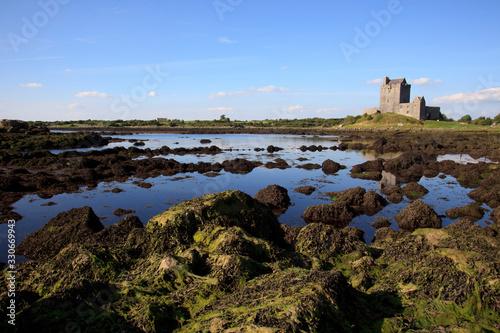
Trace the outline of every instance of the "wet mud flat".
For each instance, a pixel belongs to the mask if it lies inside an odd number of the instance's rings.
[[[396,158],[378,158],[347,168],[351,178],[381,181],[384,185],[377,191],[356,187],[347,190],[326,193],[331,199],[329,203],[307,207],[302,214],[307,226],[292,227],[279,222],[276,218],[291,205],[286,189],[270,185],[252,197],[241,191],[224,191],[185,201],[146,221],[142,221],[130,211],[118,223],[105,227],[90,207],[75,208],[57,215],[18,245],[18,252],[33,260],[18,264],[18,318],[23,324],[19,329],[53,329],[63,331],[69,326],[84,329],[91,325],[98,330],[187,332],[236,330],[241,331],[379,331],[422,330],[432,332],[460,330],[500,331],[499,275],[500,169],[498,165],[498,138],[487,133],[472,135],[461,143],[446,135],[415,138],[415,133],[346,134],[330,146],[313,145],[297,147],[299,152],[318,153],[322,151],[367,150],[383,153],[396,151],[400,153]],[[107,180],[124,181],[136,176],[146,187],[149,180],[160,175],[233,173],[249,174],[256,168],[276,169],[309,168],[333,175],[346,169],[342,163],[326,159],[321,163],[292,163],[277,159],[267,163],[238,157],[220,162],[181,163],[174,160],[180,156],[220,155],[224,150],[216,146],[204,146],[197,148],[116,148],[82,152],[62,152],[2,153],[1,161],[2,218],[14,213],[11,205],[25,194],[36,194],[45,198],[94,186]],[[468,196],[475,202],[447,210],[445,215],[458,221],[444,227],[434,209],[420,200],[433,190],[418,184],[422,177],[431,178],[452,176],[460,185],[472,189]],[[379,210],[407,199],[409,203],[395,218],[399,230],[390,229],[383,219],[376,221],[377,232],[368,244],[360,228],[349,226],[349,222],[361,215],[375,216]],[[478,157],[487,157],[490,162],[464,164],[436,158],[446,154],[467,154]],[[304,196],[315,193],[316,187],[304,183],[296,192]],[[480,227],[474,223],[487,213],[490,225]],[[9,299],[1,288],[0,302],[4,310]],[[281,147],[254,147],[272,153]]]

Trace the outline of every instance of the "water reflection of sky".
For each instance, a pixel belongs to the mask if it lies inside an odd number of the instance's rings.
[[[57,195],[50,199],[42,199],[35,195],[26,196],[14,204],[15,210],[24,217],[16,223],[16,239],[18,243],[27,235],[39,229],[48,221],[59,213],[77,207],[90,206],[101,219],[105,226],[115,223],[121,219],[112,213],[117,208],[136,210],[136,214],[145,224],[152,217],[183,201],[206,194],[233,189],[241,190],[253,196],[261,189],[271,184],[277,184],[287,188],[293,205],[278,219],[282,222],[291,225],[306,225],[301,216],[307,206],[332,202],[325,192],[338,191],[358,186],[371,190],[378,190],[378,182],[351,178],[348,170],[355,165],[374,158],[392,158],[396,155],[380,156],[370,152],[327,150],[312,152],[301,152],[298,148],[302,145],[322,145],[326,147],[337,145],[336,138],[318,137],[255,135],[188,135],[166,134],[139,134],[119,137],[148,140],[143,148],[157,148],[166,145],[172,148],[179,147],[200,147],[200,139],[210,139],[213,145],[232,150],[216,155],[203,155],[165,156],[185,163],[203,161],[215,163],[238,157],[265,163],[280,157],[293,166],[305,163],[321,163],[326,159],[331,159],[348,167],[335,175],[326,175],[320,170],[306,170],[295,167],[283,170],[258,167],[248,174],[243,175],[221,172],[220,176],[212,178],[196,173],[180,174],[168,177],[161,176],[144,180],[154,185],[149,189],[144,189],[132,183],[135,179],[124,182],[102,182],[94,189],[82,189],[82,193],[64,194]],[[452,208],[466,205],[473,202],[467,195],[470,190],[460,186],[453,177],[448,176],[443,179],[437,177],[430,179],[423,177],[419,183],[431,191],[421,199],[433,207],[439,215],[444,216],[445,211]],[[401,204],[391,204],[374,216],[360,216],[355,218],[351,224],[364,230],[366,242],[370,242],[376,230],[368,224],[380,218],[388,218],[393,222],[392,227],[398,229],[393,217],[410,203],[404,200]],[[7,223],[0,226],[0,261],[5,261],[7,252]],[[310,184],[318,189],[310,196],[295,192],[294,188]],[[255,152],[254,147],[266,148],[270,144],[286,149],[270,155],[267,151]],[[443,216],[443,224],[447,225],[454,221]],[[125,191],[120,193],[108,192],[117,187]],[[477,224],[486,225],[489,214]],[[298,157],[308,158],[308,161],[298,162]],[[55,206],[42,206],[49,202],[56,202]],[[125,142],[112,144],[127,146],[132,145]]]

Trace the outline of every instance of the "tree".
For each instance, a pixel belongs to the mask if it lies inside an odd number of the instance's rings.
[[[500,124],[500,114],[498,114],[498,115],[494,117],[493,122],[496,124]]]
[[[457,121],[460,122],[470,124],[472,121],[472,119],[470,115],[466,115],[462,117]]]

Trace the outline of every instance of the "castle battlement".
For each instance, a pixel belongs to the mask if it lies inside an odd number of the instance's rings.
[[[384,113],[396,113],[422,120],[426,120],[439,119],[441,115],[440,111],[440,107],[434,107],[426,106],[426,102],[424,97],[415,97],[410,103],[410,97],[411,85],[407,83],[405,78],[400,78],[391,80],[388,76],[383,78],[383,83],[380,87],[380,106],[363,110],[363,114]]]

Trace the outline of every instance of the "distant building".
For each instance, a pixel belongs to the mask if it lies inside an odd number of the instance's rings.
[[[157,121],[160,122],[167,122],[168,120],[168,118],[157,118]]]
[[[383,83],[380,87],[380,106],[363,110],[363,114],[385,113],[389,113],[389,112],[408,116],[422,120],[428,120],[439,119],[441,115],[440,111],[440,107],[426,106],[426,102],[424,97],[415,97],[411,103],[410,100],[410,95],[411,85],[407,83],[405,78],[402,78],[390,80],[387,76],[383,78]]]

